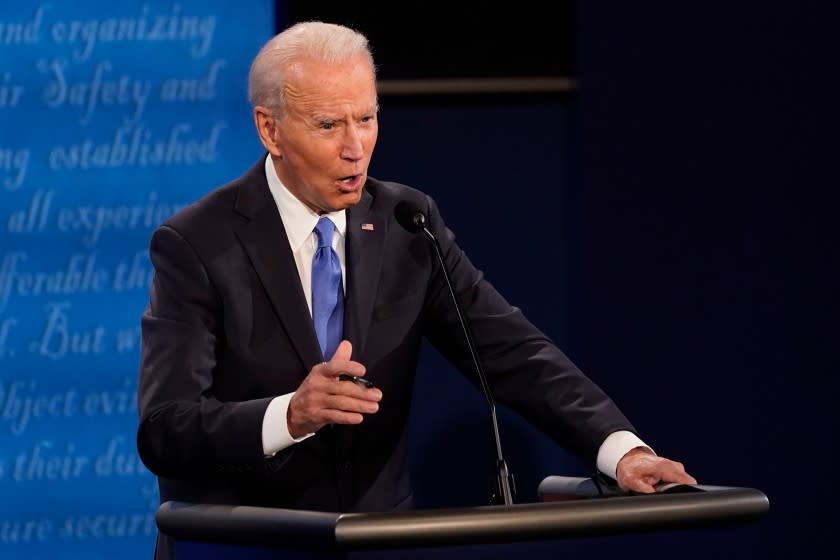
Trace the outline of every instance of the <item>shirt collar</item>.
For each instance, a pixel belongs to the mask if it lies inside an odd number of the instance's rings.
[[[321,216],[312,210],[292,194],[281,181],[276,172],[270,154],[265,159],[265,171],[269,188],[274,199],[283,222],[292,251],[297,252],[309,238]],[[325,214],[334,224],[337,232],[343,240],[346,232],[346,210],[340,210]]]

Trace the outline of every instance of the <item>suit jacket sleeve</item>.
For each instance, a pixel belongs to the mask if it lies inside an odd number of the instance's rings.
[[[150,256],[156,270],[148,306],[141,320],[143,344],[138,392],[140,420],[138,431],[138,450],[145,464],[157,475],[175,478],[209,475],[234,476],[264,467],[261,434],[262,422],[270,397],[238,402],[221,402],[214,396],[213,373],[217,358],[217,334],[222,326],[221,304],[203,263],[185,238],[170,226],[164,225],[155,232],[150,243]]]
[[[471,327],[481,361],[496,400],[511,407],[556,441],[593,466],[600,445],[609,434],[618,430],[635,430],[613,402],[593,381],[583,374],[549,338],[527,320],[520,310],[507,302],[473,265],[456,243],[454,235],[445,225],[433,200],[427,197],[427,213],[431,230],[439,241],[457,296]],[[426,302],[425,332],[434,346],[477,385],[473,363],[443,276],[435,262]]]

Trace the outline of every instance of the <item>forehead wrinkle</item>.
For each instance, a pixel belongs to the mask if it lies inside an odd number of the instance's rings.
[[[357,111],[363,114],[372,111],[376,111],[377,105],[375,78],[371,74],[370,79],[371,99],[367,102],[365,107],[359,107],[358,85],[359,73],[358,68],[348,75],[339,72],[341,79],[325,73],[319,80],[313,80],[313,76],[304,61],[291,63],[288,67],[288,77],[284,85],[284,94],[290,109],[299,112],[337,114],[349,113],[354,115]]]
[[[340,117],[348,114],[355,117],[372,112],[376,112],[377,104],[375,97],[363,106],[359,106],[358,101],[351,95],[334,96],[324,90],[309,91],[289,84],[286,93],[288,108],[291,112],[303,113],[307,115]]]

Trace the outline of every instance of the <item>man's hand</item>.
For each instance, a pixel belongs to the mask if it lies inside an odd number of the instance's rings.
[[[360,424],[363,420],[363,414],[371,414],[377,412],[379,407],[378,403],[382,397],[382,392],[376,388],[365,388],[355,383],[339,381],[338,376],[343,373],[359,377],[365,376],[365,368],[362,364],[350,360],[353,345],[345,339],[339,345],[330,361],[315,365],[296,391],[289,404],[287,415],[287,424],[290,435],[295,438],[316,432],[326,424]]]
[[[697,482],[693,477],[687,474],[682,464],[662,457],[657,456],[645,448],[639,447],[631,450],[622,457],[617,466],[617,481],[620,488],[627,491],[632,491],[640,493],[655,493],[654,485],[661,482],[669,482],[685,484],[696,484]]]

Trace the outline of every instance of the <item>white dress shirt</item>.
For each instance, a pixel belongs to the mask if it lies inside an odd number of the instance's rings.
[[[312,261],[317,245],[317,237],[313,230],[321,217],[295,197],[282,183],[277,175],[271,157],[267,156],[265,162],[265,171],[270,191],[279,211],[294,257],[310,313],[312,312],[311,291],[311,273]],[[283,449],[314,435],[308,434],[295,440],[288,432],[287,414],[290,401],[294,393],[289,393],[272,399],[266,411],[262,427],[262,438],[264,453],[268,458]],[[647,445],[630,431],[618,431],[609,435],[601,445],[597,457],[597,468],[603,473],[615,479],[618,461],[631,449]],[[337,235],[333,236],[332,245],[341,263],[343,285],[346,289],[345,245],[346,233],[346,214],[343,210],[327,214],[335,225]]]
[[[284,186],[277,175],[271,157],[267,156],[265,162],[265,171],[270,191],[280,213],[295,261],[310,314],[312,313],[311,274],[312,262],[317,246],[317,236],[314,232],[315,227],[321,217],[298,199]],[[287,422],[288,407],[294,393],[289,393],[272,399],[266,411],[262,427],[262,439],[265,456],[272,456],[284,448],[307,438],[314,434],[308,434],[296,439],[289,434]],[[345,244],[346,226],[346,212],[342,210],[325,215],[334,223],[336,230],[332,239],[332,246],[341,262],[342,283],[346,290]]]

